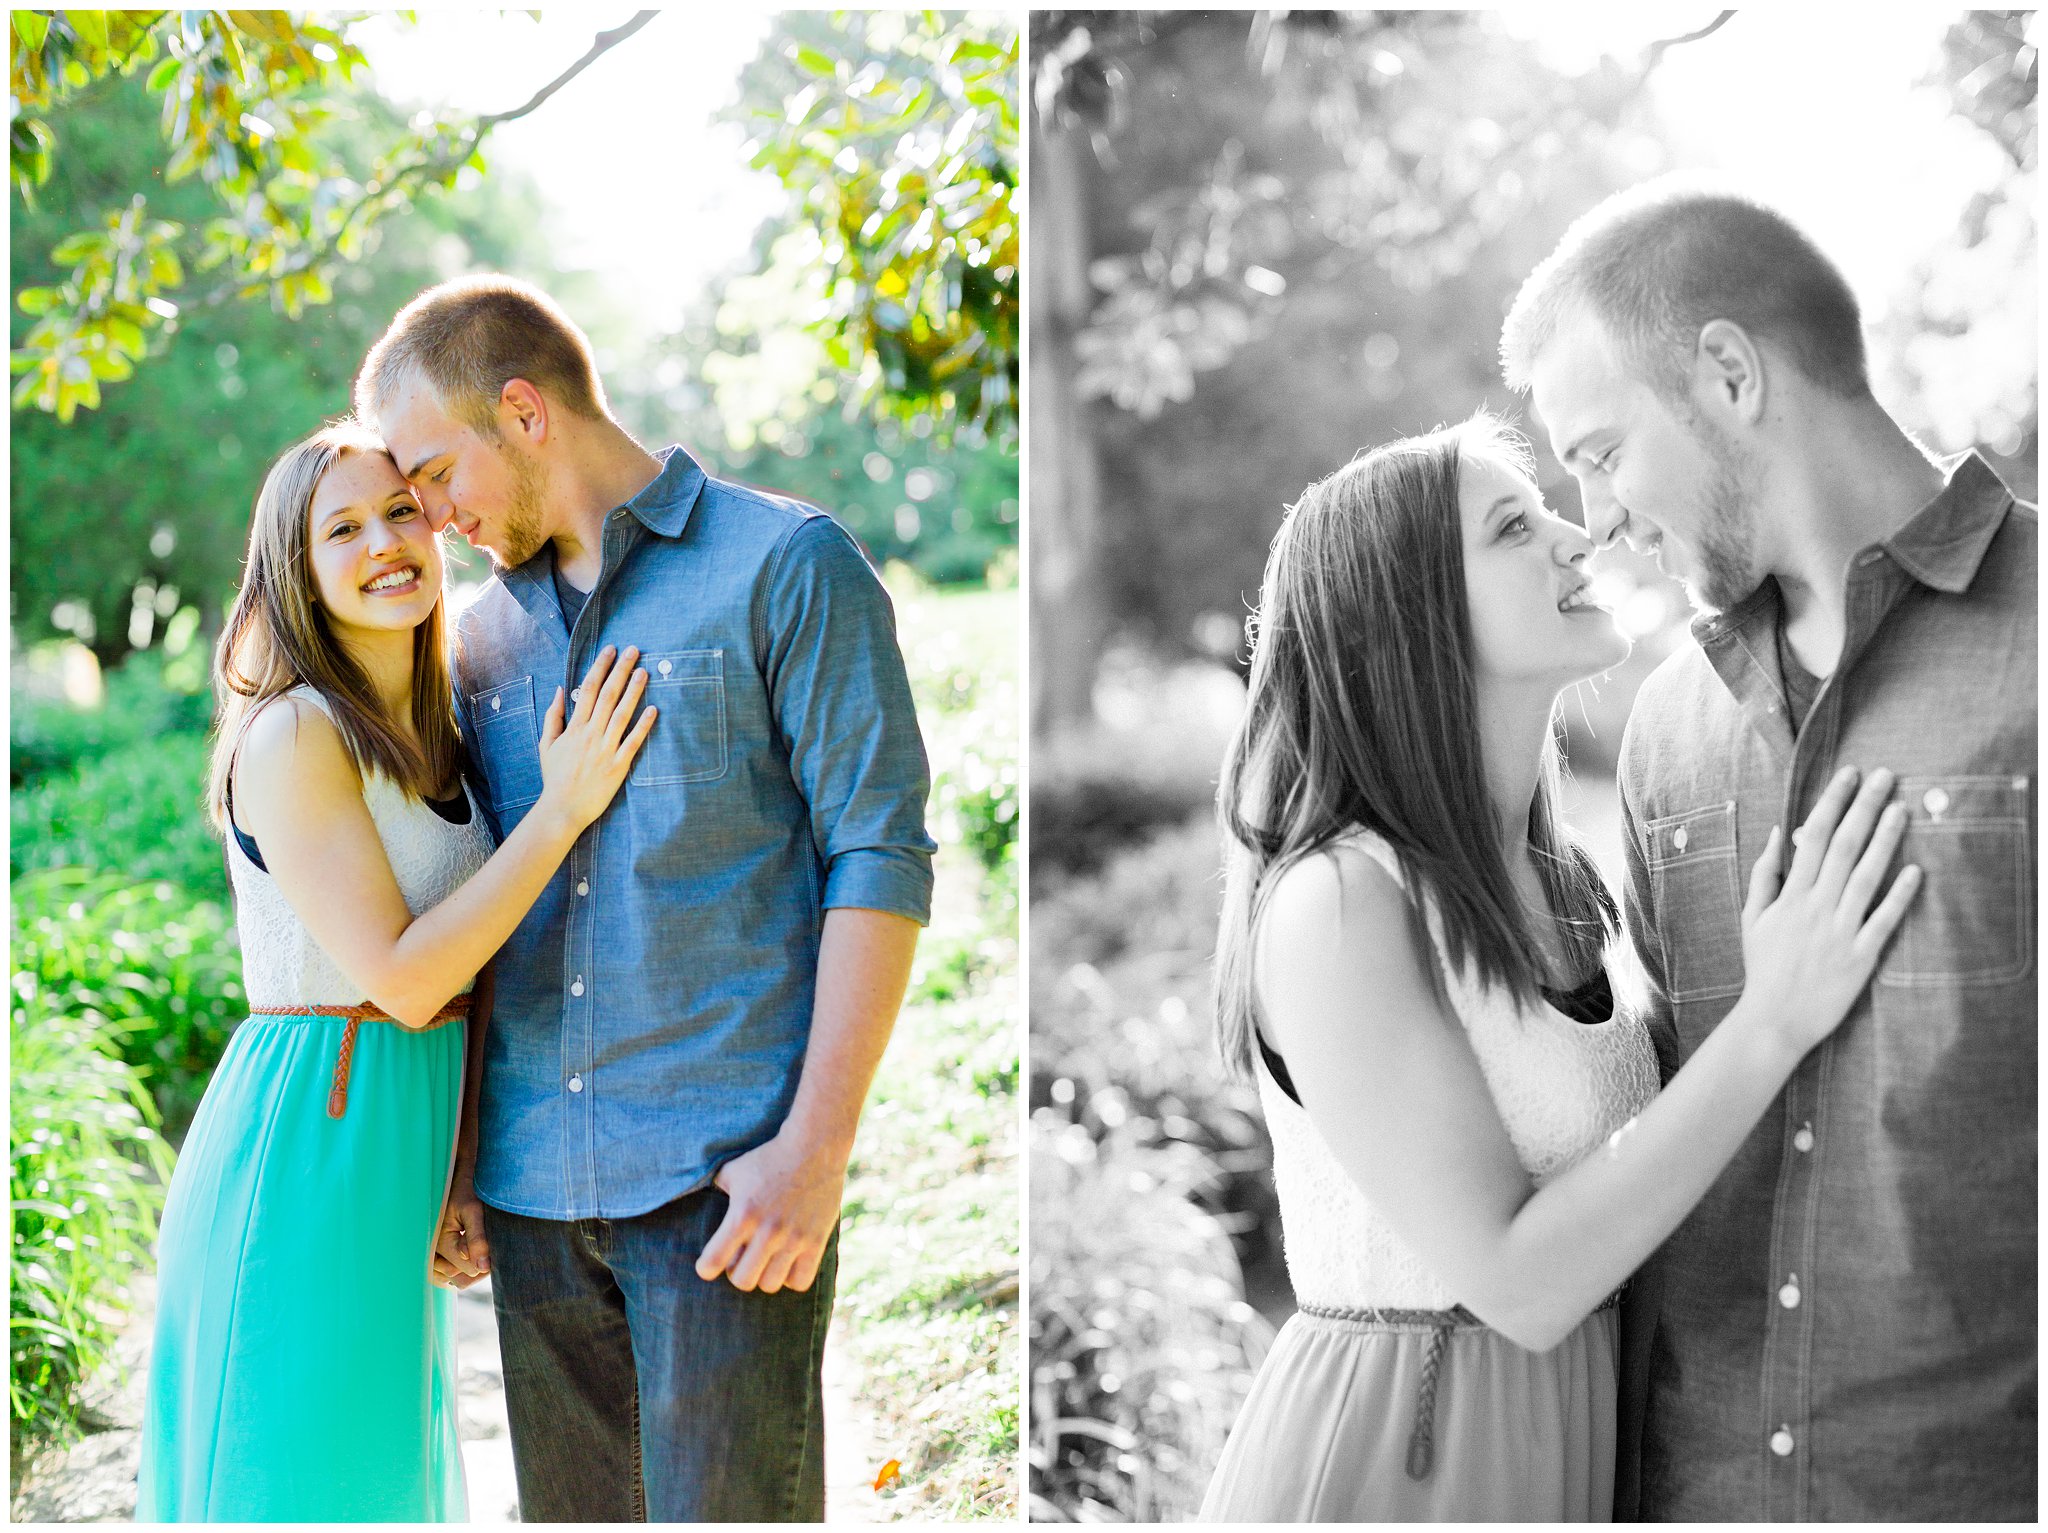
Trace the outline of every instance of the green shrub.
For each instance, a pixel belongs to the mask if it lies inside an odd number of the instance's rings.
[[[112,1357],[112,1342],[130,1298],[129,1284],[148,1266],[171,1156],[154,1130],[157,1114],[135,1069],[114,1056],[113,1024],[95,1012],[75,1012],[29,972],[14,975],[10,1046],[12,1118],[11,1166],[10,1409],[17,1440],[67,1434],[79,1424],[81,1387]]]
[[[1240,1256],[1258,1261],[1278,1237],[1268,1175],[1270,1154],[1254,1088],[1225,1078],[1213,1038],[1212,952],[1221,887],[1216,832],[1204,816],[1157,834],[1092,877],[1069,879],[1032,905],[1032,1106],[1045,1106],[1062,1080],[1077,1097],[1077,1117],[1107,1130],[1138,1122],[1158,1142],[1181,1141],[1209,1155],[1218,1170],[1201,1194],[1241,1237]]]
[[[1148,1144],[1128,1126],[1099,1135],[1050,1107],[1033,1113],[1031,1143],[1031,1520],[1036,1521],[1174,1521],[1192,1518],[1271,1335],[1264,1321],[1242,1298],[1243,1280],[1227,1234],[1188,1194],[1211,1170],[1188,1146]]]
[[[68,866],[123,873],[132,881],[167,879],[197,898],[225,900],[228,892],[220,842],[202,814],[208,745],[201,735],[179,732],[103,754],[70,774],[44,778],[11,794],[11,872]]]
[[[1018,771],[1013,744],[992,738],[1007,729],[1007,722],[984,717],[987,727],[981,740],[962,744],[950,767],[936,775],[933,791],[933,816],[938,839],[968,848],[986,873],[993,874],[1010,869],[1015,860],[1019,813]]]
[[[1107,775],[1044,783],[1034,780],[1031,791],[1034,894],[1058,875],[1085,875],[1099,870],[1116,855],[1161,828],[1185,821],[1196,806],[1177,786],[1142,782]]]
[[[1051,873],[1032,901],[1032,1478],[1034,1519],[1174,1519],[1192,1515],[1256,1365],[1266,1326],[1245,1303],[1245,1270],[1277,1274],[1279,1229],[1269,1142],[1253,1088],[1225,1078],[1213,1042],[1211,955],[1221,894],[1217,832],[1204,811],[1116,853],[1090,875]]]
[[[167,881],[135,884],[122,877],[75,868],[32,871],[16,881],[13,891],[13,944],[17,994],[25,983],[48,1014],[76,1018],[112,1043],[151,1089],[170,1139],[180,1140],[233,1026],[244,1013],[239,947],[228,914],[213,901],[195,900]]]
[[[103,702],[95,708],[81,708],[14,688],[10,710],[10,781],[14,788],[75,769],[106,754],[174,734],[203,734],[210,726],[214,702],[204,682],[203,663],[195,672],[192,653],[167,658],[160,650],[139,652],[105,676]]]
[[[1000,908],[1014,909],[1021,802],[1017,718],[1017,669],[1011,616],[1018,605],[1012,592],[944,596],[919,593],[906,600],[906,627],[915,619],[923,630],[906,654],[913,693],[934,774],[928,817],[933,835],[944,845],[959,845],[970,851],[990,881],[986,892]],[[953,616],[951,624],[927,629],[923,619],[941,610]]]

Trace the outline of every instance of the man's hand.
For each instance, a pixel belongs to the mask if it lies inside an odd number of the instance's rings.
[[[430,1278],[436,1285],[464,1290],[490,1272],[489,1246],[485,1232],[483,1206],[474,1191],[472,1173],[466,1168],[458,1168],[445,1201],[430,1263]]]
[[[730,1199],[728,1211],[695,1265],[697,1275],[708,1282],[725,1274],[736,1288],[749,1291],[809,1290],[841,1212],[847,1155],[795,1146],[780,1136],[723,1164],[712,1180]]]

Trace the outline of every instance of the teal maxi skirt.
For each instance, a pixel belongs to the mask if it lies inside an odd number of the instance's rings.
[[[345,1021],[336,1018],[255,1016],[239,1026],[208,1088],[175,1168],[161,1225],[156,1323],[144,1423],[137,1521],[454,1521],[467,1516],[457,1431],[452,1294],[429,1283],[429,1257],[452,1164],[461,1088],[465,1029],[460,1022],[416,1033],[384,1020],[360,1025],[343,1116],[329,1117],[328,1098]]]

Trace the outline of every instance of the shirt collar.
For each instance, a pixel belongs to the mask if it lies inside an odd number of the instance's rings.
[[[1904,570],[1925,585],[1952,594],[1967,590],[2015,498],[1980,454],[1973,450],[1951,464],[1950,478],[1944,488],[1904,526],[1879,544]]]
[[[706,482],[706,475],[691,455],[679,445],[672,444],[655,453],[664,465],[656,478],[625,504],[625,508],[652,532],[671,538],[679,537],[685,529]]]
[[[664,465],[653,480],[612,515],[630,512],[650,531],[669,538],[679,537],[687,524],[708,477],[684,447],[672,444],[654,454]],[[519,598],[530,610],[543,594],[548,602],[555,601],[551,584],[555,565],[551,541],[523,564],[496,576],[509,591],[527,593]]]
[[[1980,453],[1973,451],[1949,461],[1946,486],[1892,535],[1872,546],[1889,554],[1901,569],[1926,586],[1951,594],[1967,590],[2015,498]],[[1699,616],[1689,625],[1695,638],[1704,644],[1724,634],[1742,631],[1765,614],[1774,621],[1780,594],[1775,578],[1767,577],[1751,595],[1721,614]]]

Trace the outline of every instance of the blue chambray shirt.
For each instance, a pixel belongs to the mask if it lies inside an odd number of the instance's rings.
[[[2037,1509],[2037,699],[2038,517],[1974,454],[1954,464],[1946,487],[1898,531],[1858,553],[1845,572],[1847,626],[1839,662],[1795,728],[1778,660],[1779,588],[1773,579],[1725,613],[1694,622],[1694,637],[1642,686],[1620,747],[1629,929],[1649,986],[1648,1023],[1667,1082],[1724,1019],[1745,988],[1740,913],[1751,872],[1772,826],[1797,827],[1841,765],[1892,769],[1908,825],[1899,857],[1927,875],[1868,986],[1840,1028],[1808,1054],[1712,1188],[1631,1286],[1625,1325],[1616,1517],[1649,1521],[2031,1521]]]
[[[929,920],[932,842],[923,822],[930,777],[886,593],[849,533],[817,509],[707,476],[685,450],[667,447],[660,476],[604,523],[601,572],[571,633],[551,587],[551,550],[490,581],[457,622],[456,694],[463,733],[495,830],[508,836],[540,794],[539,726],[557,686],[575,686],[602,647],[638,645],[658,720],[617,799],[585,833],[495,960],[496,1002],[486,1045],[476,1189],[488,1205],[538,1218],[634,1217],[704,1186],[720,1163],[773,1137],[791,1108],[808,1039],[824,910],[859,906]]]

